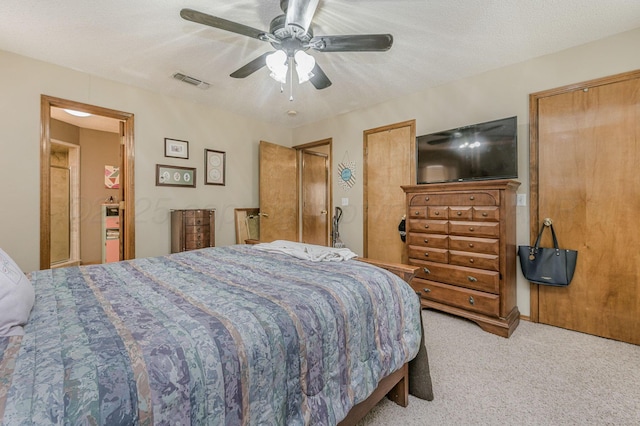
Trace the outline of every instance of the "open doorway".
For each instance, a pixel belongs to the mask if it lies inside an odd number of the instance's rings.
[[[57,165],[58,159],[52,160],[52,154],[65,151],[61,146],[60,139],[74,139],[61,136],[60,127],[78,130],[81,135],[99,135],[100,145],[107,145],[106,140],[110,140],[112,149],[108,159],[102,152],[97,151],[99,166],[90,167],[93,176],[107,186],[106,172],[108,167],[116,171],[118,179],[117,185],[112,187],[107,196],[96,208],[101,210],[103,204],[117,207],[118,219],[109,222],[118,224],[119,245],[117,259],[130,259],[135,257],[134,201],[133,184],[133,114],[42,95],[41,100],[41,184],[40,195],[41,203],[40,226],[40,269],[47,269],[53,266],[63,266],[84,262],[78,246],[87,244],[82,238],[81,223],[84,216],[80,205],[85,199],[80,194],[80,180],[86,188],[89,182],[77,171],[76,181],[72,180],[72,169],[63,163]],[[76,121],[63,109],[82,113],[91,114],[90,121],[98,124],[88,124]],[[100,245],[105,240],[100,241],[100,231],[86,233],[96,240],[90,244],[98,246],[93,249],[104,251]],[[101,262],[101,256],[90,256],[89,263]],[[92,126],[106,125],[111,129],[98,129]],[[71,141],[70,145],[79,145],[78,141]],[[89,214],[96,218],[95,209]],[[65,259],[68,244],[69,258]],[[61,207],[53,204],[61,202]],[[102,196],[93,194],[93,198]],[[101,220],[98,212],[97,221]]]
[[[332,138],[322,140],[294,147],[298,152],[298,159],[300,166],[300,205],[301,241],[305,243],[330,246],[331,221],[330,216],[332,195],[331,176],[332,164],[331,160],[332,146]]]

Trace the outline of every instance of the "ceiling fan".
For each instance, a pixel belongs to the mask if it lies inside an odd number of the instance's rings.
[[[180,16],[186,20],[254,38],[271,44],[276,51],[264,53],[229,75],[234,78],[245,78],[265,66],[271,71],[271,77],[280,82],[285,84],[288,71],[293,75],[293,66],[295,65],[300,84],[310,80],[317,90],[329,87],[332,83],[311,55],[305,53],[309,48],[321,52],[349,52],[386,51],[392,46],[393,38],[391,34],[342,35],[314,36],[311,26],[311,21],[320,0],[280,0],[280,7],[285,13],[274,18],[271,22],[269,31],[264,31],[218,17],[187,8],[181,10]]]

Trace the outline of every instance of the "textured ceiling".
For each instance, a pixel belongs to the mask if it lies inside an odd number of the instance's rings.
[[[283,92],[264,68],[244,79],[232,79],[229,74],[271,48],[268,43],[183,20],[179,15],[181,8],[189,8],[268,31],[271,19],[280,14],[279,0],[114,0],[98,1],[76,0],[47,1],[37,0],[1,0],[0,5],[0,49],[86,72],[90,74],[228,110],[264,121],[291,127],[295,127],[334,115],[369,106],[424,89],[640,27],[640,0],[321,0],[312,23],[315,35],[390,33],[395,37],[393,47],[387,52],[325,53],[310,51],[334,85],[318,91],[309,83],[293,86],[294,102],[289,102],[289,86]],[[209,90],[201,90],[170,78],[177,71],[211,83]],[[285,113],[292,109],[299,113],[293,118]]]

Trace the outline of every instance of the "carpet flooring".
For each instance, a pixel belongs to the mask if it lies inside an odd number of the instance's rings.
[[[425,337],[433,382],[434,400],[429,402],[410,396],[409,407],[402,408],[385,398],[360,422],[358,426],[469,425],[640,425],[640,346],[620,342],[523,320],[509,339],[486,333],[473,322],[431,310],[423,310]]]

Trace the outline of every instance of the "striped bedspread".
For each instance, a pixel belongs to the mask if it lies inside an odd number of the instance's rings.
[[[29,274],[36,291],[36,303],[23,337],[0,338],[0,420],[7,425],[37,424],[173,425],[331,425],[341,420],[353,405],[363,400],[376,388],[378,381],[417,355],[420,339],[419,300],[408,285],[390,273],[358,261],[314,263],[279,254],[258,251],[249,246],[229,246],[107,264],[39,271]]]

